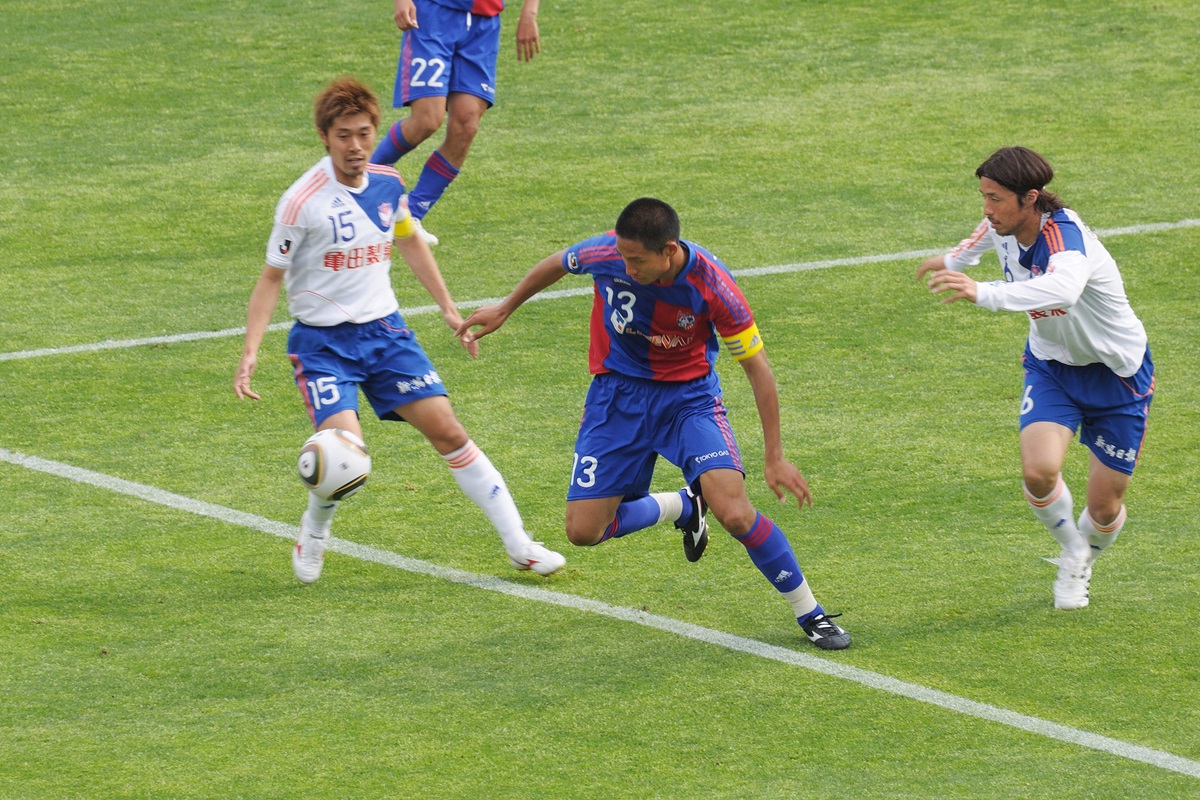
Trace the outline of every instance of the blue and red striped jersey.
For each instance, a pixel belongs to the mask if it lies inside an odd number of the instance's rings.
[[[614,231],[578,242],[564,251],[562,266],[571,273],[591,275],[595,285],[590,327],[589,368],[592,374],[615,372],[626,376],[667,381],[687,381],[702,377],[712,371],[722,338],[731,338],[755,326],[751,309],[728,268],[708,250],[687,240],[680,240],[688,258],[685,266],[671,285],[640,285],[626,274],[624,263],[617,250]]]

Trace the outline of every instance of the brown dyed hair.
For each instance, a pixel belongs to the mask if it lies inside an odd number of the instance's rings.
[[[1025,147],[1015,146],[999,148],[974,171],[977,178],[988,178],[1017,194],[1019,206],[1024,204],[1024,195],[1031,190],[1038,190],[1038,196],[1034,205],[1036,210],[1042,213],[1051,213],[1065,207],[1058,195],[1043,188],[1055,177],[1053,169],[1046,159],[1039,154]]]
[[[317,128],[322,134],[326,133],[338,117],[350,114],[364,113],[368,115],[374,128],[378,128],[382,116],[377,98],[368,87],[353,76],[342,76],[331,82],[317,96],[314,103],[314,121]]]

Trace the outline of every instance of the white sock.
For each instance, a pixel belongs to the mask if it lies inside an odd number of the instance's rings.
[[[683,499],[678,491],[654,493],[649,495],[659,504],[660,512],[658,523],[666,521],[679,521],[684,513]]]
[[[802,618],[816,609],[818,605],[806,579],[798,587],[789,592],[783,593],[783,597],[787,600],[792,607],[797,618]]]
[[[338,501],[331,501],[322,499],[310,491],[308,499],[308,506],[304,515],[307,521],[307,526],[316,533],[328,535],[334,514],[338,505]]]
[[[1086,506],[1079,517],[1078,526],[1079,531],[1087,540],[1090,546],[1089,563],[1094,562],[1118,537],[1127,519],[1126,507],[1122,505],[1116,519],[1108,525],[1104,526],[1097,525],[1090,516]]]
[[[1023,489],[1026,500],[1035,515],[1061,545],[1064,551],[1078,558],[1086,558],[1088,551],[1087,541],[1080,533],[1074,521],[1073,506],[1073,496],[1060,474],[1056,486],[1048,496],[1042,498],[1034,497],[1023,482]]]
[[[524,529],[520,515],[501,475],[488,458],[470,439],[462,448],[442,457],[447,461],[453,476],[461,490],[484,512],[499,534],[509,555],[521,556],[530,538]]]

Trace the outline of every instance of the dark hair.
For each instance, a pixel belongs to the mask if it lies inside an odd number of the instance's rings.
[[[1035,202],[1035,209],[1042,213],[1051,213],[1065,207],[1058,195],[1043,188],[1055,177],[1053,169],[1046,159],[1025,146],[1001,147],[979,166],[975,172],[976,177],[990,179],[1016,194],[1020,205],[1024,205],[1024,195],[1031,190],[1038,190],[1038,196]]]
[[[352,76],[342,76],[329,83],[315,99],[314,106],[314,121],[317,128],[322,134],[327,133],[336,118],[350,114],[366,113],[370,119],[373,127],[378,128],[381,117],[379,103],[373,92],[364,84]]]
[[[678,215],[672,207],[663,201],[652,198],[644,197],[631,202],[621,213],[616,223],[615,230],[618,237],[638,242],[649,251],[661,254],[669,241],[680,241],[680,223]]]

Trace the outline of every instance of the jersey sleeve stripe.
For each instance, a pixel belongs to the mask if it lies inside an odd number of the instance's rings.
[[[969,249],[979,242],[989,231],[989,222],[985,219],[979,223],[970,236],[963,240],[954,248],[950,251],[950,255],[954,257]]]
[[[753,321],[753,316],[749,308],[736,292],[732,290],[727,276],[714,264],[702,255],[697,253],[697,264],[699,275],[703,281],[723,303],[730,313],[733,322],[737,325],[750,325]]]
[[[311,180],[303,186],[299,190],[288,202],[281,217],[282,225],[294,225],[305,202],[328,182],[328,176],[322,173],[314,174]]]
[[[582,263],[592,263],[617,259],[621,257],[615,246],[602,245],[582,248],[578,251],[578,260]]]
[[[375,173],[399,176],[398,170],[396,170],[392,165],[369,163],[366,168],[367,171]]]
[[[1066,250],[1061,230],[1057,222],[1050,220],[1043,229],[1043,234],[1046,238],[1049,254],[1054,254]]]

